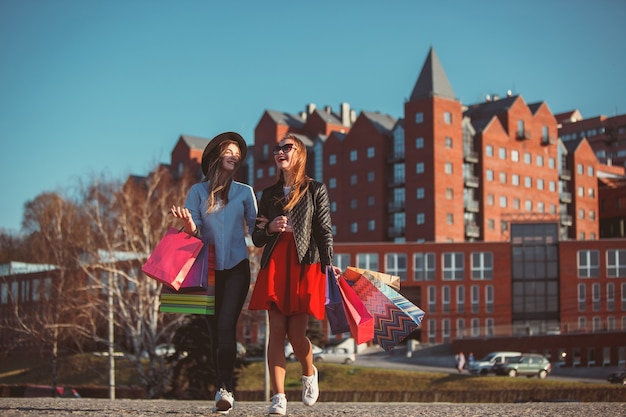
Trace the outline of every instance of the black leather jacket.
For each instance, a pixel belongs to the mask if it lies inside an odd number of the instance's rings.
[[[325,272],[326,265],[331,265],[333,253],[333,238],[329,199],[326,187],[323,183],[310,180],[308,192],[289,213],[284,213],[283,206],[283,183],[279,182],[263,190],[258,213],[269,219],[268,225],[276,217],[284,214],[290,217],[298,255],[298,261],[303,264],[310,264],[321,263],[322,272]],[[279,233],[268,235],[265,230],[256,227],[251,238],[256,247],[264,247],[261,259],[261,268],[266,267],[278,237]]]

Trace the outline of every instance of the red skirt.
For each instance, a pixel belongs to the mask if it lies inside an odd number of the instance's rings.
[[[326,294],[325,274],[321,272],[321,264],[299,264],[293,233],[284,232],[279,237],[266,267],[259,271],[249,303],[249,310],[269,310],[273,304],[283,315],[288,316],[304,313],[311,315],[320,320],[324,318],[325,310],[324,306]]]

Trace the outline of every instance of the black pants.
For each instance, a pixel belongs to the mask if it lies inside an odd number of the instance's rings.
[[[245,259],[232,269],[215,271],[215,315],[207,317],[211,342],[211,353],[216,373],[216,389],[223,388],[232,392],[234,388],[234,370],[237,352],[236,330],[238,319],[248,293],[251,279],[249,260]]]

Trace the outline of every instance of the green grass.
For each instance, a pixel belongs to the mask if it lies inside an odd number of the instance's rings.
[[[482,390],[533,389],[562,389],[588,387],[595,384],[546,379],[542,380],[535,378],[480,377],[446,372],[419,372],[407,370],[393,370],[352,365],[316,364],[320,374],[320,384],[324,390],[351,391],[444,390],[467,390],[478,391]],[[58,383],[62,385],[79,386],[104,386],[108,384],[107,377],[106,358],[85,354],[60,357],[58,361]],[[10,357],[0,357],[0,384],[51,384],[49,361],[45,358],[37,358],[14,355]],[[239,390],[264,390],[264,362],[251,362],[241,370],[238,385]],[[118,386],[140,386],[140,381],[135,370],[130,362],[122,358],[116,358],[116,382]],[[301,370],[298,362],[287,362],[286,389],[301,388]]]

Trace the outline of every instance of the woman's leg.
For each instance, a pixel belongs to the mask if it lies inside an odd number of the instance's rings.
[[[292,345],[294,352],[300,363],[302,368],[302,374],[306,376],[314,375],[312,351],[312,345],[306,334],[308,323],[308,314],[300,314],[289,317],[287,325],[287,335]]]
[[[284,350],[287,326],[287,317],[282,314],[274,305],[268,312],[269,316],[269,334],[267,358],[272,388],[274,394],[285,393],[284,383],[286,372],[286,360]]]
[[[244,260],[230,270],[216,271],[216,312],[214,324],[217,338],[217,350],[214,355],[218,389],[222,387],[231,393],[234,388],[234,373],[237,351],[236,330],[237,322],[249,289],[250,281],[250,275],[249,260]]]

